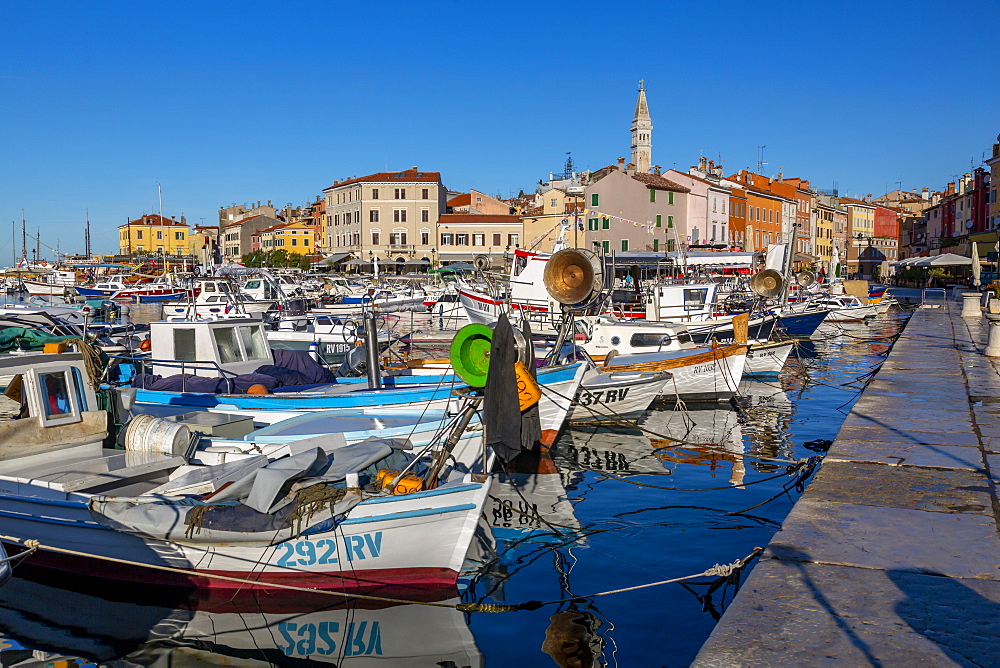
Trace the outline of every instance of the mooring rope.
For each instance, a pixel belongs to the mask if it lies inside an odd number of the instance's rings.
[[[312,594],[317,594],[401,604],[412,604],[458,610],[462,612],[478,612],[495,613],[534,610],[548,605],[633,591],[704,577],[730,577],[739,572],[764,550],[756,546],[751,554],[730,564],[717,564],[699,573],[641,585],[604,591],[582,597],[545,601],[531,600],[515,604],[464,603],[454,604],[426,601],[421,601],[332,590],[318,589],[195,571],[188,569],[152,564],[46,545],[35,539],[24,539],[16,536],[0,535],[0,541],[22,545],[29,551],[8,559],[19,559],[39,549],[74,556],[196,577]]]

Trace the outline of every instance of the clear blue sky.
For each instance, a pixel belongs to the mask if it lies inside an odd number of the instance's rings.
[[[163,186],[163,214],[215,222],[219,206],[261,200],[303,204],[335,179],[409,167],[442,172],[447,187],[510,196],[561,169],[568,150],[579,168],[600,168],[627,154],[638,79],[645,79],[653,122],[653,163],[685,169],[701,155],[721,159],[727,171],[756,166],[758,145],[765,145],[766,173],[805,177],[823,189],[837,182],[843,194],[882,193],[886,187],[938,188],[982,159],[1000,131],[1000,88],[996,84],[998,5],[997,1],[797,3],[718,2],[422,3],[248,2],[6,2],[3,11],[4,38],[0,43],[0,157],[0,265],[11,262],[10,221],[20,220],[22,207],[31,230],[41,226],[43,241],[64,251],[82,251],[84,210],[90,210],[95,251],[117,250],[116,226],[157,208],[157,182]]]

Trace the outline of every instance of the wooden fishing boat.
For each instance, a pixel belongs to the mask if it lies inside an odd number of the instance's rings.
[[[0,535],[9,548],[35,539],[44,547],[30,558],[35,565],[115,580],[235,591],[278,584],[318,589],[354,590],[389,585],[425,588],[454,586],[489,493],[490,479],[457,470],[440,458],[424,489],[407,494],[361,490],[370,469],[415,462],[396,441],[369,439],[361,443],[342,445],[323,437],[290,442],[271,456],[260,454],[235,455],[222,464],[206,465],[182,430],[171,431],[168,438],[127,439],[125,451],[104,449],[109,417],[98,406],[81,354],[69,353],[0,359],[0,371],[15,375],[8,392],[23,406],[15,418],[0,421]]]

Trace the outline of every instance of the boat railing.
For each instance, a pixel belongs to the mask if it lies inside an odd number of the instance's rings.
[[[141,356],[119,355],[112,355],[108,357],[119,362],[129,362],[136,366],[137,372],[141,370],[144,376],[146,366],[161,366],[171,368],[179,368],[181,377],[181,392],[186,392],[186,380],[187,372],[200,370],[213,371],[221,378],[226,381],[230,394],[234,389],[234,380],[238,374],[222,368],[220,364],[213,360],[193,360],[185,361],[181,360],[161,359]],[[113,365],[109,364],[106,368],[105,374]],[[143,379],[143,389],[145,389],[144,383]]]

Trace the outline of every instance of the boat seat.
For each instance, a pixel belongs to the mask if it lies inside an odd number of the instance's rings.
[[[76,492],[92,490],[112,485],[116,487],[125,486],[157,474],[163,474],[186,464],[186,460],[180,456],[173,456],[156,453],[102,449],[100,455],[41,464],[24,470],[13,471],[7,474],[30,479],[33,484],[64,492]]]

